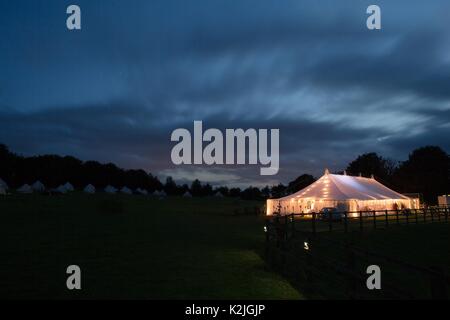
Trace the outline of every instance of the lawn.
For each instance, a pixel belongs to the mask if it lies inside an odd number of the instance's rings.
[[[140,196],[74,193],[70,195],[56,196],[30,195],[12,195],[0,198],[0,208],[2,240],[0,246],[0,297],[5,298],[55,298],[69,299],[73,298],[166,299],[299,299],[303,296],[278,274],[269,271],[261,257],[264,245],[263,216],[234,216],[235,209],[249,207],[249,211],[262,203],[218,198],[186,198],[172,197],[162,200],[144,196]],[[66,290],[66,267],[73,264],[79,265],[82,271],[82,290]]]
[[[362,232],[318,232],[315,237],[311,234],[298,231],[289,244],[288,254],[284,264],[276,267],[290,272],[284,275],[309,298],[343,299],[348,298],[350,294],[348,285],[350,280],[344,271],[360,278],[354,280],[356,291],[352,293],[360,298],[371,299],[390,299],[394,298],[409,299],[413,298],[426,299],[433,298],[433,287],[437,281],[445,282],[442,278],[438,278],[427,270],[437,270],[448,277],[450,273],[450,227],[448,223],[441,222],[423,224],[393,225],[384,229],[366,229]],[[368,291],[365,282],[368,276],[366,270],[369,265],[376,265],[381,268],[382,290]],[[301,277],[303,270],[311,270],[312,275],[310,283]],[[350,251],[355,252],[353,268],[349,256]],[[305,240],[308,244],[309,250],[305,250],[304,246]],[[446,283],[447,292],[450,288],[450,284]]]

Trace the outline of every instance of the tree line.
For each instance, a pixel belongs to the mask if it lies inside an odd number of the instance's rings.
[[[169,176],[163,184],[156,176],[141,170],[126,170],[118,167],[113,163],[102,164],[96,161],[83,161],[71,156],[46,155],[26,157],[13,153],[4,145],[0,143],[0,176],[11,188],[15,189],[26,183],[30,184],[39,180],[49,187],[55,187],[69,181],[78,189],[82,189],[88,184],[93,184],[98,190],[110,185],[117,187],[127,186],[132,189],[143,188],[151,192],[164,190],[168,195],[181,195],[188,192],[197,197],[214,195],[219,191],[223,196],[236,197],[251,200],[281,197],[295,192],[307,186],[316,180],[312,175],[308,174],[301,175],[286,185],[281,184],[261,188],[250,186],[246,189],[222,187],[213,188],[210,184],[201,182],[197,179],[190,184],[178,184]],[[375,153],[362,154],[348,164],[345,170],[348,175],[361,175],[367,177],[373,176],[383,184],[401,193],[419,193],[427,203],[435,203],[438,195],[445,194],[450,191],[450,156],[438,146],[426,146],[414,150],[410,153],[407,160],[398,162],[383,157]]]

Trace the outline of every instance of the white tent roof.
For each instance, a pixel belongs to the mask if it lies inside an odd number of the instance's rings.
[[[6,190],[6,189],[10,189],[9,188],[5,181],[0,178],[0,187],[1,187]]]
[[[295,193],[276,200],[285,200],[305,198],[316,198],[327,200],[348,200],[352,199],[357,200],[375,200],[398,199],[409,199],[409,198],[388,188],[377,181],[373,178],[357,177],[344,175],[330,174],[326,171],[324,175],[318,180],[307,187]]]
[[[74,187],[73,186],[70,182],[67,182],[63,185],[67,192],[68,191],[74,191]]]
[[[183,195],[183,197],[192,197],[191,193],[188,191],[186,191]]]
[[[65,186],[66,185],[61,185],[54,189],[56,192],[65,193],[68,191]]]
[[[138,192],[139,194],[146,195],[148,194],[147,190],[139,188],[138,189],[137,187],[136,192]]]
[[[216,192],[214,196],[217,197],[224,197],[224,195],[219,191],[217,192]]]
[[[31,188],[36,191],[44,191],[45,189],[45,187],[43,183],[38,180],[39,181],[37,181],[31,185]]]
[[[125,186],[121,188],[120,192],[126,194],[132,194],[132,190],[126,186]]]
[[[26,184],[25,184],[16,190],[18,191],[16,192],[23,193],[32,193],[33,191],[33,190],[30,185]]]
[[[96,189],[95,188],[92,184],[88,184],[84,189],[83,191],[86,193],[95,193]]]
[[[114,187],[110,185],[109,185],[103,190],[107,193],[116,193],[117,191],[118,190]]]

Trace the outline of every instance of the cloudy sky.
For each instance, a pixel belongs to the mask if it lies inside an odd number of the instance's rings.
[[[0,1],[0,141],[16,152],[26,155],[52,153],[114,163],[125,168],[142,168],[162,177],[170,175],[179,180],[198,178],[216,184],[242,185],[286,182],[305,172],[320,175],[325,167],[338,171],[359,154],[374,151],[396,160],[404,160],[412,149],[432,143],[450,151],[450,1],[382,1],[220,0],[162,1],[70,0]],[[205,128],[280,128],[280,170],[278,176],[260,177],[259,166],[174,166],[170,159],[170,133],[177,128],[192,129],[194,120],[202,120]],[[71,4],[79,4],[82,14],[82,31],[69,31],[66,27],[66,7]],[[369,31],[366,27],[366,8],[374,2],[381,7],[382,31]]]

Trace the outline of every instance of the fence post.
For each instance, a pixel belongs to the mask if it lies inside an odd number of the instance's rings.
[[[288,214],[284,215],[284,240],[287,241],[288,239],[288,215],[286,215]]]
[[[344,212],[344,217],[345,229],[345,233],[349,232],[348,231],[348,212]]]
[[[417,209],[414,209],[415,214],[415,218],[416,224],[420,223],[418,221],[418,216]]]
[[[445,207],[445,221],[448,221],[448,215],[449,207]]]
[[[270,242],[269,233],[270,231],[269,226],[269,222],[270,221],[266,220],[265,225],[265,234],[266,232],[265,239],[266,237],[265,253],[266,261],[270,260],[269,259],[269,248]]]
[[[374,229],[376,229],[377,228],[376,223],[376,212],[374,209],[373,214],[373,221]]]
[[[441,211],[439,207],[437,210],[438,218],[439,223],[441,220]]]
[[[388,227],[389,223],[388,214],[388,210],[385,210],[385,223],[386,229]]]
[[[409,211],[405,211],[407,210],[403,211],[405,216],[406,216],[406,224],[409,225]]]
[[[295,231],[295,218],[294,213],[292,213],[291,218],[291,234],[292,232],[291,236],[294,237]]]
[[[400,224],[399,217],[399,212],[397,208],[396,211],[396,221],[398,226]]]
[[[329,215],[329,232],[333,231],[332,230],[332,214],[330,210]]]
[[[316,214],[314,211],[312,214],[312,231],[315,236],[316,233]]]
[[[360,231],[364,230],[363,229],[363,222],[362,215],[362,211],[359,211],[359,217],[360,227]]]
[[[434,214],[433,209],[430,209],[431,218],[431,222],[434,222]]]
[[[424,208],[422,209],[423,213],[423,222],[426,223],[426,209]]]

